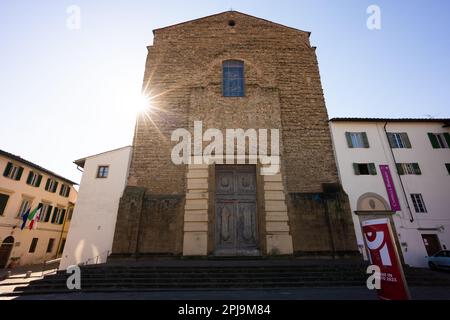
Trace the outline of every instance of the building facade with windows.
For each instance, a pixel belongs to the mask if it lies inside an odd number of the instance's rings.
[[[59,268],[64,271],[70,265],[104,263],[111,253],[119,203],[126,185],[129,168],[132,147],[126,147],[91,156],[75,161],[75,163],[83,172],[78,194],[77,203],[71,223],[70,229]]]
[[[75,183],[33,163],[10,153],[0,150],[0,268],[37,264],[56,258],[62,254],[73,210],[77,197],[77,192],[74,187]],[[26,223],[25,228],[21,230],[23,222],[22,216],[32,210],[39,208],[40,216],[35,220],[36,228],[29,229],[30,221]]]
[[[146,113],[138,118],[134,138],[129,177],[119,207],[113,245],[113,254],[119,256],[191,256],[196,257],[219,256],[345,256],[358,254],[347,196],[343,193],[339,183],[315,48],[310,42],[310,33],[234,11],[218,14],[154,30],[153,44],[149,46],[143,88],[151,102]],[[186,163],[178,164],[173,161],[172,152],[179,141],[173,141],[173,132],[182,128],[194,137],[198,121],[202,123],[200,136],[211,142],[213,138],[208,136],[209,129],[214,129],[225,137],[228,130],[241,129],[251,135],[257,132],[279,130],[279,152],[270,149],[268,155],[279,156],[280,171],[273,175],[263,175],[264,163],[251,161],[257,151],[249,150],[239,159],[232,147],[230,159],[222,157],[215,162]],[[202,154],[202,145],[194,144],[194,139],[189,144],[195,155]]]
[[[425,267],[427,263],[426,256],[431,255],[442,249],[449,249],[450,242],[450,119],[371,119],[337,118],[330,121],[335,150],[340,176],[344,189],[349,196],[359,248],[367,259],[367,255],[361,230],[361,222],[368,219],[386,216],[390,218],[400,255],[405,263],[414,266]],[[394,185],[389,186],[389,174]]]

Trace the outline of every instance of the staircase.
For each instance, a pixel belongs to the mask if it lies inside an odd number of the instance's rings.
[[[367,266],[361,262],[287,260],[283,261],[225,261],[151,261],[145,262],[125,261],[93,266],[86,266],[81,268],[81,286],[83,292],[134,292],[180,290],[209,290],[232,289],[272,289],[314,287],[364,287],[368,276],[365,273]],[[58,273],[30,283],[28,286],[18,286],[13,293],[5,294],[10,296],[58,293],[70,293],[66,285],[66,281],[69,275],[63,272]],[[407,268],[405,272],[409,286],[429,286],[450,287],[450,274],[434,272],[428,270]]]

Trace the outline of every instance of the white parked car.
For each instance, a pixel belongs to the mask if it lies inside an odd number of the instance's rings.
[[[441,269],[445,269],[450,270],[450,251],[448,250],[442,250],[435,254],[435,255],[428,257],[428,264],[430,268],[430,269],[434,270]]]

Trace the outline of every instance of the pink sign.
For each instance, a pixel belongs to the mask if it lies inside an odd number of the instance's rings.
[[[395,212],[401,210],[400,204],[399,201],[394,184],[390,170],[388,165],[380,165],[380,168],[386,188],[389,199],[391,210]]]

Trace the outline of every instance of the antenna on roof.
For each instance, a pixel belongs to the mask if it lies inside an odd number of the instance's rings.
[[[233,6],[232,8],[231,6],[229,11],[232,11],[230,12],[234,11]]]

